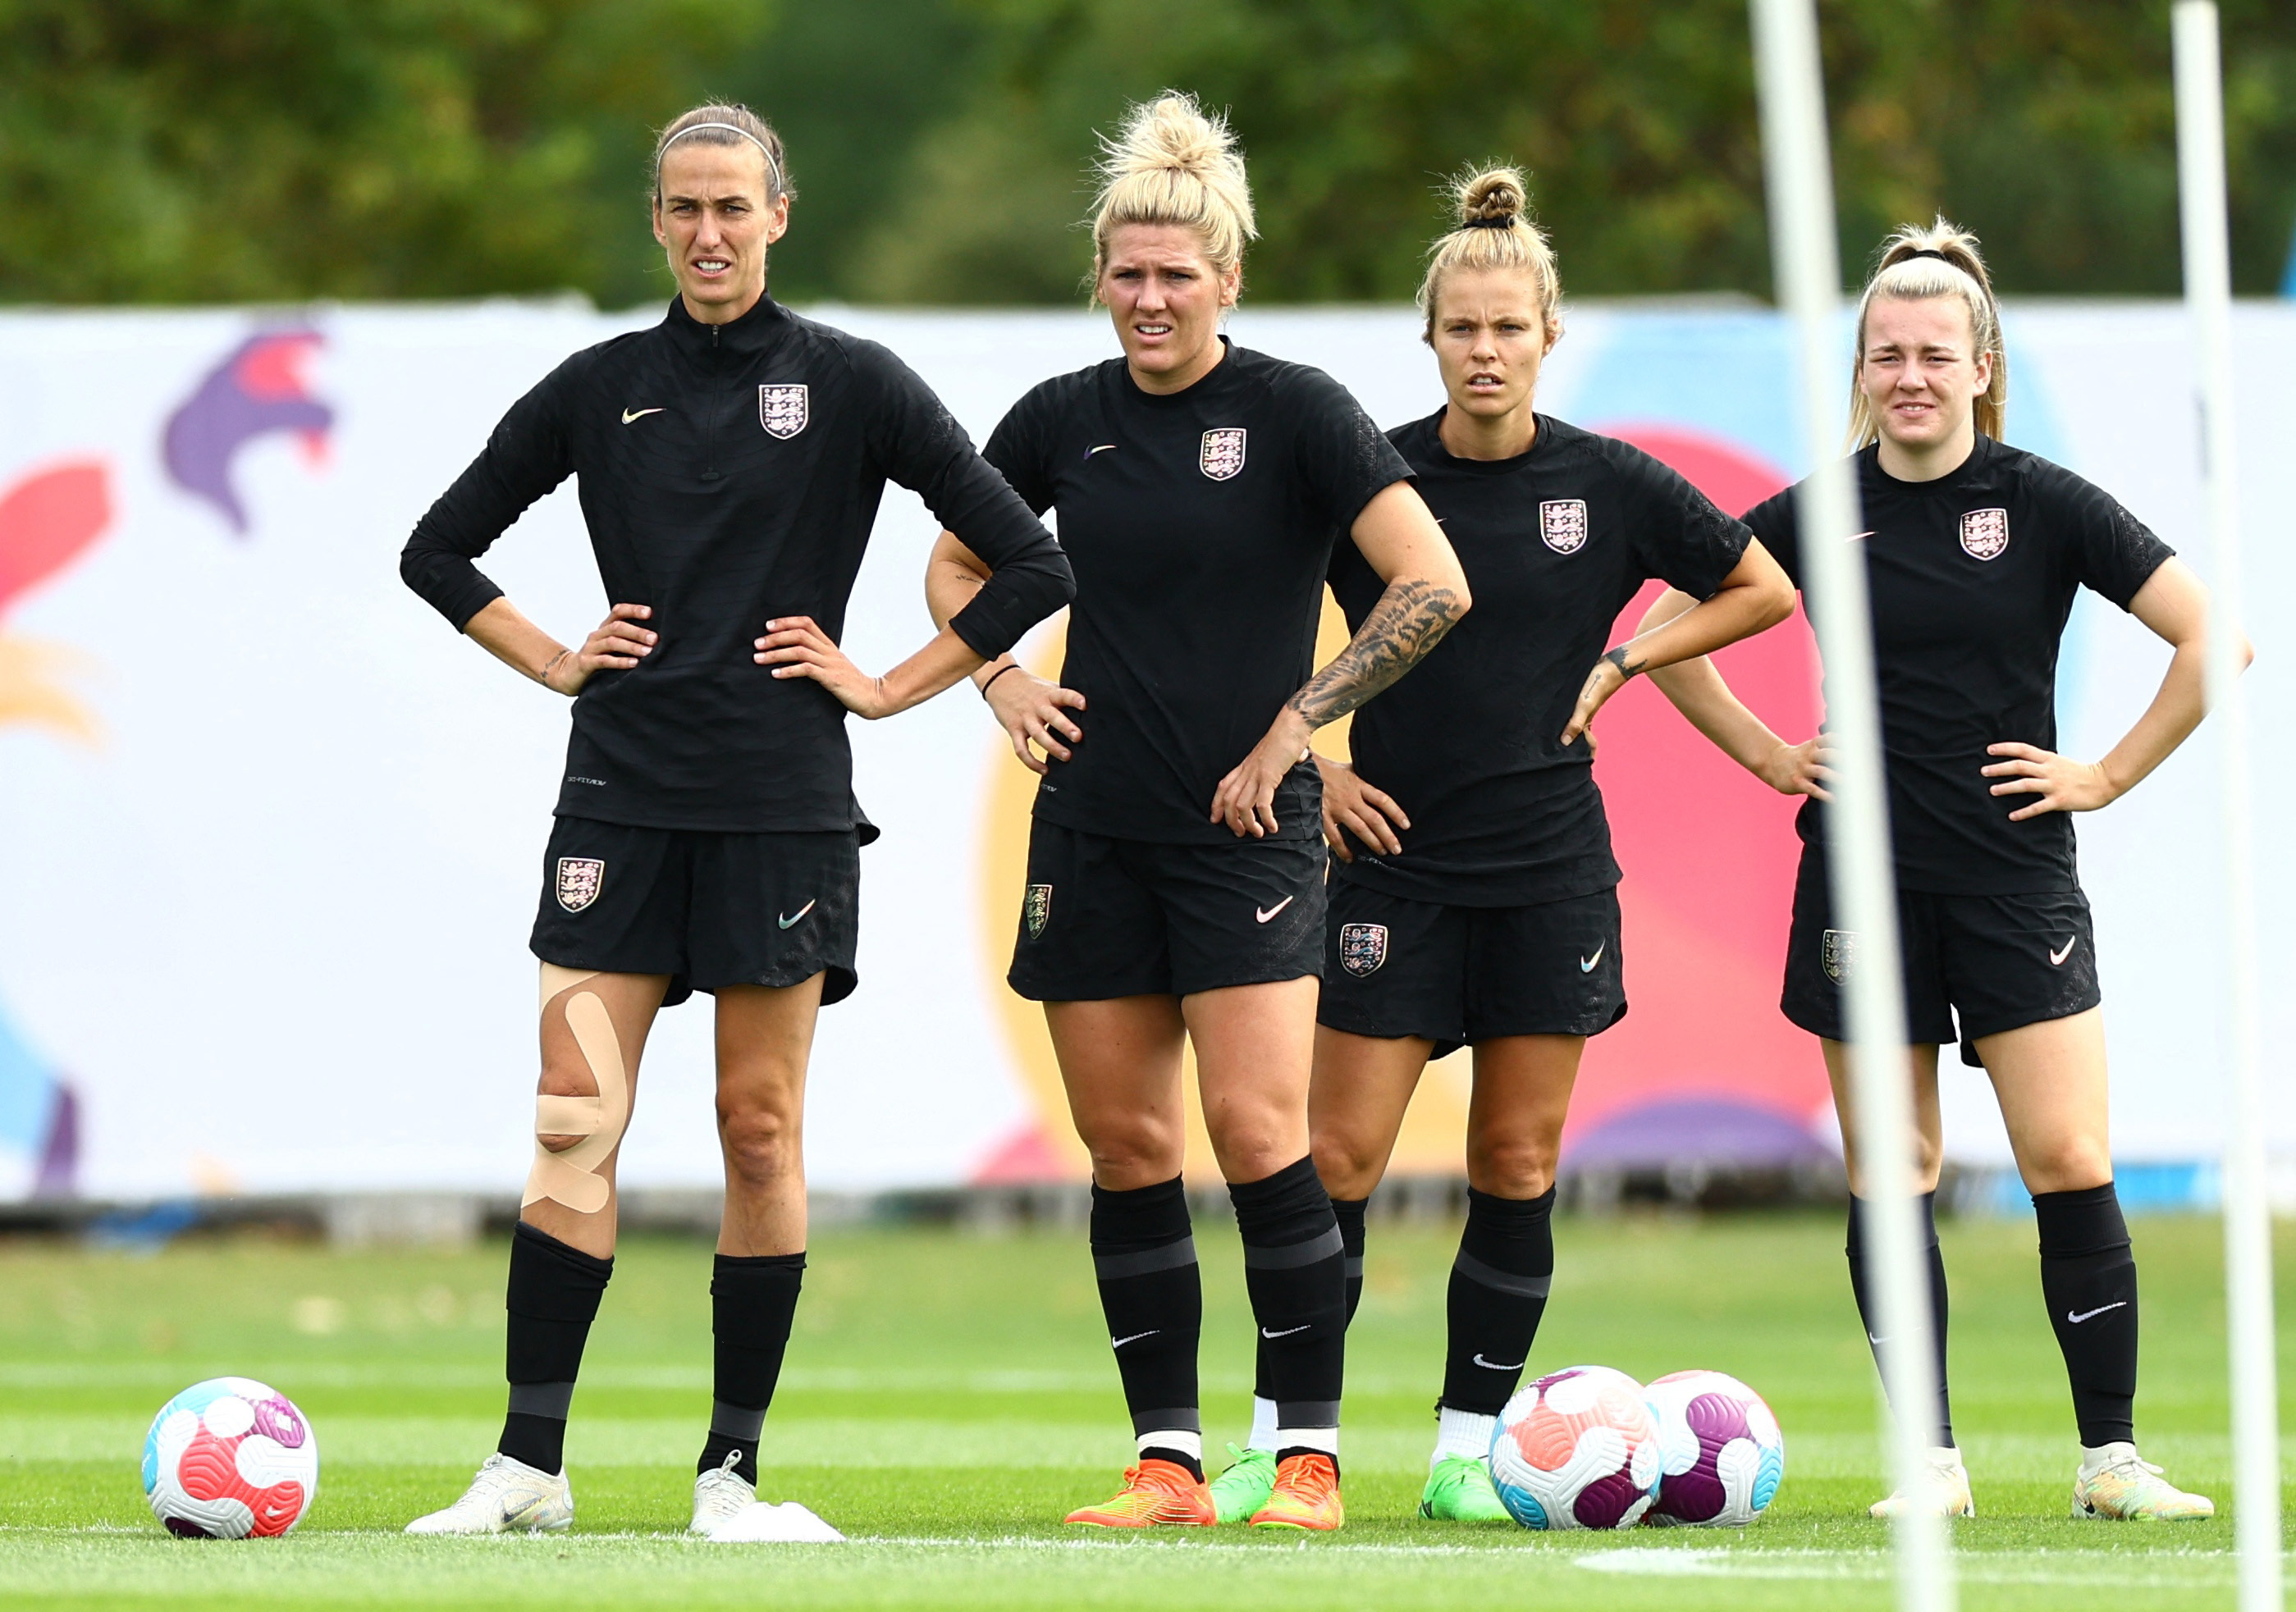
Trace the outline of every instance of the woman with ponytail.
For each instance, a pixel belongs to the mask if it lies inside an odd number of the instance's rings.
[[[1236,299],[1253,215],[1242,159],[1224,122],[1170,92],[1136,110],[1108,149],[1094,230],[1094,297],[1111,313],[1122,356],[1041,384],[1013,405],[984,451],[1033,510],[1054,509],[1078,584],[1060,683],[1045,683],[1003,657],[975,678],[1021,759],[1041,774],[1012,986],[1041,1002],[1094,1178],[1090,1243],[1139,1454],[1119,1495],[1068,1520],[1106,1526],[1212,1524],[1197,1397],[1198,1272],[1183,1183],[1182,1048],[1193,1041],[1210,1139],[1234,1200],[1277,1422],[1271,1477],[1246,1517],[1259,1526],[1339,1527],[1338,1430],[1344,1327],[1341,1236],[1309,1157],[1307,1109],[1325,887],[1310,734],[1401,677],[1467,610],[1468,587],[1400,460],[1350,396],[1324,373],[1230,345],[1218,327]],[[1333,662],[1310,675],[1321,591],[1336,535],[1378,578],[1379,601]],[[928,586],[937,617],[952,616],[983,582],[980,561],[946,535]]]
[[[1931,1467],[1920,1489],[1876,1502],[1876,1516],[1916,1504],[1948,1515],[1973,1515],[1969,1477],[1954,1441],[1946,1374],[1947,1290],[1932,1215],[1942,1148],[1938,1086],[1938,1045],[1958,1041],[1964,1061],[1988,1072],[2038,1223],[2042,1289],[2068,1373],[2081,1447],[2071,1493],[2075,1518],[2155,1520],[2212,1516],[2210,1500],[2177,1491],[2136,1453],[2132,1426],[2137,1358],[2137,1283],[2109,1149],[2107,1068],[2090,909],[2078,880],[2071,815],[2107,806],[2163,762],[2202,720],[2206,588],[2166,545],[2101,488],[2002,439],[2009,378],[1997,305],[1975,238],[1941,220],[1891,236],[1859,304],[1849,406],[1882,723],[1931,1289],[1938,1402],[1931,1412]],[[1779,792],[1807,797],[1783,1002],[1787,1018],[1820,1038],[1850,1158],[1850,1282],[1871,1342],[1882,1349],[1861,1259],[1858,1162],[1842,1024],[1841,986],[1857,964],[1856,936],[1834,929],[1826,864],[1824,735],[1789,745],[1740,703],[1702,659],[1659,675],[1660,690],[1718,746]],[[2058,647],[2077,590],[2085,585],[2131,613],[2174,649],[2159,692],[2120,744],[2095,764],[2058,754],[2054,714]],[[1745,517],[1799,586],[1803,575],[1796,495],[1789,488]],[[1644,618],[1663,622],[1688,601],[1669,594]]]
[[[1406,681],[1358,713],[1350,733],[1351,764],[1322,762],[1326,838],[1335,856],[1310,1108],[1316,1162],[1339,1217],[1350,1271],[1349,1309],[1359,1293],[1366,1200],[1383,1173],[1414,1088],[1430,1057],[1472,1045],[1474,1084],[1466,1147],[1471,1207],[1449,1287],[1447,1356],[1422,1515],[1434,1520],[1505,1520],[1484,1458],[1530,1350],[1554,1265],[1550,1216],[1561,1133],[1584,1044],[1626,1012],[1616,861],[1591,766],[1591,723],[1630,677],[1763,631],[1792,611],[1792,587],[1758,543],[1674,471],[1636,448],[1536,412],[1538,372],[1562,331],[1559,276],[1548,239],[1529,218],[1523,176],[1496,167],[1465,176],[1455,187],[1457,225],[1433,246],[1419,299],[1447,400],[1435,413],[1388,433],[1458,553],[1479,608]],[[1660,629],[1605,650],[1619,614],[1653,576],[1704,601]],[[1343,549],[1334,554],[1331,585],[1351,624],[1366,618],[1380,589],[1359,557]]]

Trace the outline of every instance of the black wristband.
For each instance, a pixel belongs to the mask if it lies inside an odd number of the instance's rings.
[[[1017,660],[1009,663],[996,671],[986,682],[980,685],[980,695],[986,700],[988,690],[999,677],[1014,669],[1019,669],[1020,664]]]
[[[1609,651],[1600,659],[1613,665],[1620,673],[1623,679],[1630,680],[1636,672],[1628,665],[1628,654],[1625,647],[1621,646]]]

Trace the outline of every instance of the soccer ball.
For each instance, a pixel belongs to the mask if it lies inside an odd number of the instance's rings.
[[[1519,1523],[1531,1529],[1621,1529],[1636,1525],[1651,1504],[1659,1479],[1658,1431],[1637,1381],[1613,1369],[1587,1365],[1551,1373],[1519,1391],[1502,1412],[1489,1457],[1492,1476],[1500,1501]]]
[[[152,1511],[168,1531],[182,1537],[231,1538],[283,1536],[300,1522],[316,1493],[319,1459],[314,1434],[303,1415],[284,1395],[253,1379],[229,1377],[206,1380],[183,1391],[160,1409],[147,1436],[142,1466],[144,1486]]]
[[[1711,1371],[1689,1371],[1661,1377],[1650,1385],[1645,1395],[1658,1427],[1661,1461],[1658,1494],[1646,1520],[1655,1525],[1743,1526],[1759,1516],[1774,1498],[1784,1476],[1784,1460],[1782,1435],[1775,1415],[1755,1392],[1734,1378]]]

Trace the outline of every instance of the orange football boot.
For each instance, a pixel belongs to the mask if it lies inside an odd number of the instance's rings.
[[[1270,1502],[1250,1519],[1254,1527],[1281,1527],[1322,1531],[1338,1530],[1343,1525],[1344,1513],[1334,1459],[1318,1452],[1291,1456],[1279,1463]]]
[[[1102,1504],[1082,1508],[1066,1516],[1065,1523],[1110,1527],[1210,1526],[1217,1523],[1217,1512],[1207,1485],[1177,1463],[1148,1457],[1127,1471],[1123,1491]]]

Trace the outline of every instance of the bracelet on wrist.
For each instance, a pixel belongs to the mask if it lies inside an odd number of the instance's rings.
[[[980,685],[980,693],[985,701],[988,690],[997,679],[1011,671],[1020,668],[1020,662],[1013,661],[997,669],[990,677]]]

